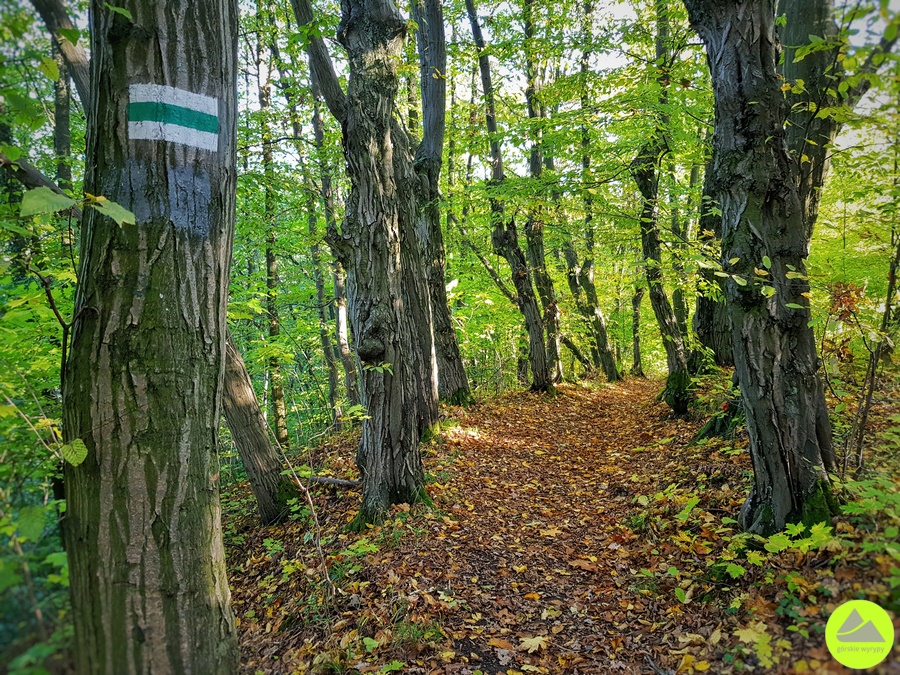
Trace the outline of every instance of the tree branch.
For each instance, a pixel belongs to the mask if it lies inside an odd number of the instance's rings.
[[[77,91],[85,110],[89,110],[91,105],[90,72],[90,61],[86,50],[79,44],[74,44],[62,34],[61,30],[75,30],[75,27],[62,0],[31,0],[53,38],[57,43],[67,67],[73,79]]]
[[[309,36],[306,49],[309,61],[311,77],[315,80],[331,113],[342,124],[346,117],[346,95],[342,88],[335,72],[332,60],[323,39],[318,36]],[[291,0],[291,4],[297,24],[301,26],[311,26],[314,21],[313,11],[309,0]]]

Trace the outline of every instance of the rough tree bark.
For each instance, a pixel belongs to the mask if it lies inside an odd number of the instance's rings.
[[[529,346],[528,358],[532,373],[532,391],[550,391],[553,387],[553,374],[546,350],[543,321],[533,287],[530,270],[520,246],[514,218],[506,219],[504,203],[492,192],[490,196],[492,233],[492,241],[495,251],[506,259],[510,267],[520,310],[524,316]],[[489,138],[492,168],[490,187],[497,189],[505,179],[496,117],[493,86],[489,58],[473,0],[466,0],[466,6],[475,44],[479,52],[479,62],[483,91],[486,125]]]
[[[826,469],[833,465],[830,430],[825,408],[806,294],[810,287],[805,275],[808,240],[797,164],[789,156],[784,127],[786,108],[777,69],[779,46],[775,26],[775,0],[685,0],[691,22],[705,42],[715,95],[716,124],[711,172],[713,191],[722,209],[722,268],[731,276],[724,285],[731,323],[735,364],[745,412],[754,472],[754,486],[741,511],[740,522],[745,529],[767,536],[791,522],[817,523],[830,517],[830,489]],[[753,270],[769,261],[769,279],[776,292],[768,298]]]
[[[662,72],[660,76],[660,105],[662,109],[658,128],[654,130],[653,137],[641,149],[631,166],[631,171],[642,197],[642,206],[640,219],[642,251],[651,304],[659,327],[667,359],[668,376],[662,397],[676,414],[685,414],[692,399],[691,380],[682,333],[663,284],[661,248],[658,223],[659,173],[660,160],[667,148],[664,134],[669,123],[668,116],[664,111],[667,103],[666,84],[667,76],[664,71],[668,60],[668,6],[666,0],[656,0],[657,26],[656,51],[657,68]]]
[[[446,51],[443,13],[440,0],[413,0],[412,5],[412,16],[419,28],[416,35],[419,55],[422,110],[423,138],[416,151],[415,168],[419,178],[419,217],[418,230],[431,302],[437,369],[438,390],[440,398],[452,404],[467,404],[473,402],[447,297],[446,284],[446,259],[441,224],[439,183],[445,130],[446,72]]]
[[[228,353],[226,360],[224,375],[223,412],[242,463],[247,473],[250,486],[256,500],[261,523],[267,526],[283,521],[289,511],[287,501],[298,494],[293,481],[282,474],[284,465],[276,449],[270,441],[268,428],[243,360],[230,334],[226,334],[226,349]]]
[[[394,118],[406,23],[391,0],[349,0],[343,3],[338,39],[347,52],[350,75],[346,97],[339,84],[323,41],[314,36],[307,47],[311,70],[331,112],[342,124],[344,154],[351,186],[341,233],[331,230],[330,244],[347,271],[347,291],[350,316],[361,364],[361,399],[367,411],[357,458],[363,484],[363,501],[356,525],[380,520],[391,504],[427,499],[419,443],[420,436],[437,422],[437,391],[430,305],[416,233],[417,205],[415,197],[417,182],[408,135]],[[299,24],[307,25],[314,19],[308,0],[291,0]]]
[[[176,0],[163,7],[129,0],[118,3],[130,12],[130,19],[96,0],[90,6],[93,102],[88,131],[85,191],[113,200],[133,212],[138,224],[121,227],[95,209],[87,209],[82,220],[81,260],[71,350],[64,377],[63,406],[65,440],[84,442],[89,452],[83,464],[65,468],[67,506],[64,529],[69,559],[76,671],[87,673],[185,672],[236,672],[238,654],[224,563],[217,482],[217,427],[220,414],[225,352],[225,311],[235,208],[236,63],[238,10],[236,3],[227,0],[199,3]],[[204,133],[169,123],[177,109]]]

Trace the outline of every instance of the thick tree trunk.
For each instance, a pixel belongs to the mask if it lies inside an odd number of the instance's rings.
[[[492,243],[495,251],[506,259],[510,267],[520,310],[524,316],[529,346],[528,358],[532,373],[532,389],[536,391],[550,391],[553,387],[553,375],[546,349],[542,316],[536,299],[529,268],[520,246],[514,218],[506,219],[504,203],[493,193],[491,199]],[[497,188],[504,182],[504,172],[497,123],[489,58],[473,0],[466,0],[466,8],[476,46],[479,51],[479,62],[484,98],[486,127],[490,140],[492,171],[491,186]]]
[[[118,3],[130,12],[131,19],[94,0],[90,8],[93,108],[89,120],[85,191],[117,202],[134,213],[138,224],[121,227],[95,209],[86,209],[82,225],[81,262],[71,349],[64,380],[64,429],[67,442],[82,440],[89,451],[83,464],[65,467],[67,506],[64,531],[69,559],[76,671],[87,673],[236,672],[238,654],[224,563],[217,482],[217,439],[225,356],[225,313],[235,206],[235,160],[237,5],[224,0],[202,3],[175,0],[164,7],[130,0]],[[203,128],[199,131],[177,125],[179,119]]]
[[[363,501],[357,524],[381,520],[391,503],[416,501],[426,496],[419,442],[424,423],[430,423],[431,407],[421,383],[432,363],[422,356],[434,354],[431,337],[431,316],[416,236],[415,176],[406,137],[393,118],[398,87],[398,71],[406,26],[391,0],[368,2],[349,0],[343,3],[338,37],[348,53],[350,76],[344,123],[344,149],[351,186],[341,236],[333,243],[346,266],[349,309],[359,357],[362,363],[362,402],[367,411],[357,458],[363,484]],[[437,404],[436,385],[432,401]]]
[[[779,47],[775,26],[775,0],[713,2],[709,0],[685,0],[692,23],[706,44],[715,95],[716,121],[712,181],[722,212],[723,269],[731,276],[725,286],[732,329],[735,366],[743,400],[754,471],[754,486],[739,519],[745,529],[768,536],[790,522],[803,521],[809,524],[830,519],[830,490],[826,469],[833,465],[830,432],[806,296],[810,287],[805,275],[808,239],[797,169],[785,146],[785,103],[776,69]],[[753,268],[766,266],[770,275],[760,281]],[[761,291],[771,283],[775,293],[769,297]]]
[[[420,67],[420,81],[423,112],[423,139],[417,150],[415,166],[420,181],[419,192],[419,239],[425,266],[432,311],[439,397],[452,404],[467,404],[473,401],[460,351],[446,292],[446,261],[441,223],[439,183],[445,126],[446,74],[446,53],[443,15],[440,0],[413,0],[412,5],[413,18],[419,26],[417,37]]]
[[[248,481],[257,503],[261,524],[269,525],[281,522],[289,512],[287,501],[297,495],[297,490],[290,479],[282,475],[284,465],[277,450],[270,441],[268,428],[243,360],[232,338],[228,333],[226,347],[226,359],[224,376],[223,409],[226,421],[248,477]]]
[[[641,350],[640,325],[641,304],[645,291],[644,287],[637,287],[632,297],[632,351],[633,357],[631,370],[631,374],[635,376],[641,377],[645,376],[642,365]]]

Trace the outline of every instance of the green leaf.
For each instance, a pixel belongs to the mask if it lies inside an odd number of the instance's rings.
[[[0,150],[9,160],[14,162],[19,159],[23,155],[22,150],[15,146],[4,145],[0,145]]]
[[[764,547],[768,552],[777,553],[783,551],[791,546],[791,541],[784,533],[777,533],[779,534],[772,535],[765,544]]]
[[[695,506],[699,503],[699,497],[696,496],[689,499],[687,503],[680,513],[676,514],[675,517],[683,523],[685,523],[690,515]]]
[[[7,589],[17,585],[22,582],[22,577],[15,570],[10,563],[0,558],[0,594]]]
[[[741,576],[745,574],[746,570],[743,566],[733,563],[729,563],[726,568],[726,571],[732,578],[736,579]]]
[[[686,592],[681,588],[675,588],[674,592],[677,599],[683,604],[687,602],[686,597]]]
[[[884,535],[885,539],[893,540],[898,538],[900,535],[900,529],[896,526],[890,526],[884,529]]]
[[[60,76],[59,67],[55,60],[49,57],[44,56],[38,69],[51,80],[55,82]]]
[[[806,308],[802,305],[795,303],[786,303],[785,307],[793,309],[804,309]]]
[[[90,203],[91,207],[111,218],[120,226],[127,224],[135,225],[135,218],[134,214],[117,203],[106,199],[98,199]]]
[[[406,664],[397,660],[395,660],[390,663],[382,666],[379,672],[382,673],[394,672],[402,670]]]
[[[732,279],[733,277],[734,282],[740,286],[746,286],[748,282],[747,281],[747,280],[742,277],[735,275],[733,275]]]
[[[60,34],[73,45],[77,45],[80,38],[80,31],[76,28],[60,28],[59,31]]]
[[[365,648],[367,652],[371,652],[380,646],[380,642],[375,639],[367,637],[363,637],[363,643]]]
[[[133,20],[132,14],[128,10],[124,8],[111,5],[108,3],[104,3],[104,6],[110,10],[123,16],[129,20]]]
[[[762,263],[765,268],[770,269],[772,264],[771,260],[769,256],[763,256]]]
[[[82,439],[75,439],[72,443],[63,445],[61,448],[61,452],[65,461],[74,467],[79,465],[87,458],[88,450]]]
[[[20,539],[31,541],[36,541],[44,530],[46,513],[43,505],[33,505],[24,507],[20,511],[16,523]]]
[[[70,208],[76,204],[75,200],[61,194],[55,192],[47,187],[40,187],[27,191],[23,196],[20,208],[20,217],[28,217],[38,215],[56,213]]]
[[[679,572],[679,570],[674,566],[669,566],[667,573],[671,576],[678,576]]]

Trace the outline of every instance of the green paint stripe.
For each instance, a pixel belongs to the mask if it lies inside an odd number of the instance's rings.
[[[183,107],[161,102],[131,102],[129,106],[129,121],[135,122],[144,121],[150,121],[171,124],[210,133],[218,133],[219,128],[218,117],[213,115]]]

